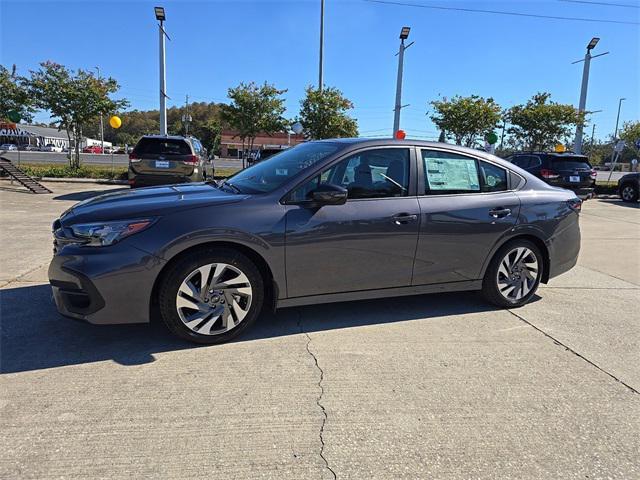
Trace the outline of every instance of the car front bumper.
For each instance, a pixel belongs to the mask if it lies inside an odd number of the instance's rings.
[[[85,247],[70,245],[63,247],[52,259],[48,272],[54,300],[59,312],[65,316],[95,324],[110,324],[143,323],[149,322],[150,304],[154,282],[164,265],[165,261],[124,242],[108,247]]]

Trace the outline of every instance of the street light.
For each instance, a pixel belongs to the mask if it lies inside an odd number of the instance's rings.
[[[154,7],[155,15],[157,20],[162,22],[166,20],[164,8],[162,7]]]
[[[163,23],[166,19],[165,11],[163,7],[156,6],[154,9],[156,19],[159,21],[159,79],[160,89],[159,93],[160,105],[159,111],[160,115],[160,134],[167,136],[166,102],[166,74],[165,63],[166,59],[165,54],[165,38],[166,34],[163,27]]]
[[[100,153],[104,154],[104,130],[103,115],[104,114],[100,113],[100,126],[101,144],[101,148],[102,152]],[[97,71],[99,80],[101,77],[100,72],[100,68],[101,67],[98,66],[94,67]]]
[[[401,41],[398,54],[399,58],[398,65],[396,93],[394,116],[393,136],[395,139],[400,127],[400,111],[402,107],[401,102],[401,97],[403,73],[404,51],[411,46],[413,42],[405,46],[405,40],[409,37],[410,27],[404,26],[401,30],[399,37]]]
[[[587,46],[587,50],[584,59],[573,62],[571,63],[574,64],[584,61],[581,89],[579,103],[579,113],[585,113],[587,91],[589,75],[590,63],[591,59],[608,54],[608,52],[593,56],[591,54],[591,50],[596,46],[600,39],[599,37],[593,37]],[[582,153],[582,144],[583,130],[584,126],[582,122],[576,126],[575,143],[575,151],[578,155]]]
[[[587,50],[592,50],[596,46],[600,39],[599,37],[593,37],[587,46]]]
[[[619,99],[619,104],[617,113],[617,117],[616,122],[614,134],[614,140],[617,139],[617,135],[619,122],[622,101],[626,100],[627,99],[623,97]]]

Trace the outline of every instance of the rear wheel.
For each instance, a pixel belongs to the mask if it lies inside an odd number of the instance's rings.
[[[490,303],[502,307],[517,307],[526,304],[535,293],[539,285],[542,276],[543,258],[537,246],[528,240],[515,240],[503,246],[494,256],[485,274],[483,281],[483,294]]]
[[[621,186],[620,191],[620,196],[623,201],[628,202],[634,202],[638,200],[639,194],[638,187],[632,184],[627,183]]]
[[[164,278],[159,291],[159,301],[162,318],[170,330],[179,337],[198,343],[209,344],[223,343],[237,336],[252,325],[257,318],[262,307],[264,292],[263,280],[256,266],[245,256],[233,250],[225,249],[208,249],[196,251],[180,260],[174,265]]]

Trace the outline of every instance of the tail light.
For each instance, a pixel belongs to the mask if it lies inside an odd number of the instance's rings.
[[[590,176],[592,179],[596,179],[597,177],[597,171],[593,169],[591,169],[590,174]]]
[[[560,177],[560,175],[556,172],[552,170],[548,169],[541,169],[540,172],[541,176],[546,179],[556,179]]]
[[[572,210],[578,213],[580,213],[582,205],[582,200],[576,197],[567,201],[567,203]]]
[[[198,163],[198,157],[195,155],[190,155],[187,159],[183,160],[183,163],[191,165],[197,165]]]
[[[130,155],[129,153],[129,162],[132,163],[140,162],[141,160],[141,158],[137,157],[135,153],[131,153]]]

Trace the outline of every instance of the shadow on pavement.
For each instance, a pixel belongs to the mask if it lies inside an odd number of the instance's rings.
[[[84,191],[78,192],[74,192],[66,194],[53,197],[54,200],[80,201],[100,195],[108,193],[111,193],[125,190],[129,190],[129,188],[107,188],[103,190]]]
[[[173,337],[160,321],[139,325],[117,325],[97,326],[65,318],[58,314],[51,300],[51,292],[48,284],[0,290],[0,373],[13,373],[108,360],[112,360],[121,365],[137,365],[154,362],[154,353],[200,348],[224,348],[224,346],[198,346]],[[422,319],[494,310],[474,292],[453,294],[439,294],[321,305],[283,309],[274,314],[265,312],[254,326],[234,342],[242,342],[300,334],[302,329],[309,334],[313,332]]]

